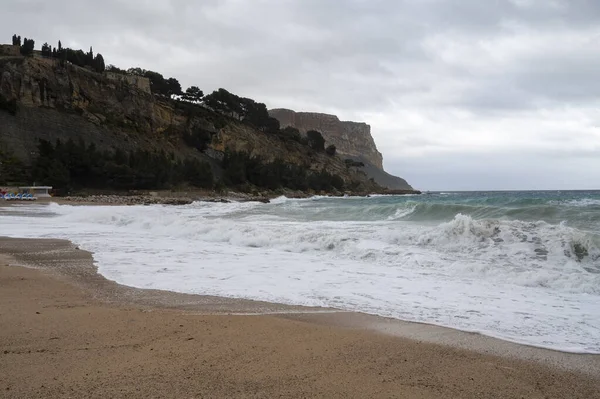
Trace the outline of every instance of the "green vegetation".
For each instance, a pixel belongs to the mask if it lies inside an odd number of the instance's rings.
[[[51,57],[52,55],[52,50],[50,45],[47,42],[42,45],[41,52],[42,56],[47,57]]]
[[[0,185],[6,185],[21,184],[27,181],[28,173],[27,169],[19,159],[0,141]]]
[[[246,153],[231,151],[226,151],[223,163],[225,184],[237,186],[249,183],[259,187],[270,189],[286,188],[294,190],[304,190],[310,189],[318,191],[344,190],[345,184],[342,178],[324,171],[317,172],[309,171],[307,167],[284,163],[281,159],[277,159],[272,162],[266,162],[258,157],[251,157]]]
[[[313,130],[311,130],[307,132],[308,145],[313,149],[317,151],[324,151],[324,149],[325,141],[320,132]]]
[[[212,139],[212,133],[204,129],[200,128],[196,128],[189,133],[184,134],[183,137],[184,142],[189,146],[194,148],[201,152],[205,151],[209,144]]]
[[[49,58],[54,58],[58,60],[62,63],[68,62],[81,67],[88,67],[101,74],[105,69],[105,65],[104,60],[101,54],[98,54],[94,57],[92,46],[87,53],[82,50],[75,50],[68,48],[63,48],[60,40],[58,43],[58,48],[53,48],[46,42],[42,45],[40,54],[44,57]],[[32,39],[23,38],[23,44],[21,44],[21,37],[15,34],[12,38],[12,44],[20,46],[21,55],[30,56],[34,54],[35,46],[35,41]]]
[[[190,86],[182,95],[182,99],[185,101],[193,103],[200,103],[202,100],[204,96],[203,92],[196,86]]]
[[[97,150],[94,144],[86,145],[83,141],[75,142],[71,140],[64,143],[57,139],[56,144],[41,139],[38,146],[38,156],[33,165],[30,175],[14,156],[9,155],[6,151],[0,153],[3,180],[24,182],[29,181],[43,182],[66,191],[85,188],[125,190],[138,189],[164,189],[184,184],[202,188],[211,188],[227,186],[234,186],[244,189],[250,186],[273,190],[283,188],[295,190],[309,190],[322,191],[343,190],[346,184],[342,178],[324,171],[309,171],[307,167],[284,163],[280,158],[269,162],[242,152],[226,151],[222,164],[223,170],[223,181],[215,184],[209,163],[194,159],[176,160],[174,155],[163,152],[153,152],[138,150],[128,152],[118,149],[113,152],[102,152]]]
[[[101,54],[97,54],[95,58],[91,46],[89,52],[86,53],[82,50],[73,50],[69,48],[62,48],[56,51],[56,58],[63,62],[67,61],[75,65],[82,67],[88,67],[101,74],[105,69],[104,60]]]
[[[204,97],[203,101],[206,106],[214,111],[231,117],[251,125],[255,127],[262,132],[276,134],[280,133],[280,125],[278,120],[269,116],[267,108],[264,103],[258,103],[251,99],[237,96],[221,88]]]
[[[214,181],[209,163],[194,159],[190,159],[180,162],[171,154],[138,150],[128,152],[118,149],[113,152],[101,152],[97,150],[94,144],[86,145],[83,141],[75,142],[70,140],[63,144],[59,139],[55,144],[41,139],[38,146],[38,156],[33,166],[31,180],[65,189],[91,188],[102,189],[158,189],[167,188],[185,183],[198,187],[212,188]]]
[[[34,46],[35,48],[35,43],[33,39],[29,39],[25,38],[23,40],[23,45],[21,45],[20,51],[22,55],[29,55],[33,54]]]

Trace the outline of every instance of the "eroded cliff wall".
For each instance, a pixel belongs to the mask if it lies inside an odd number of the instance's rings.
[[[217,175],[220,161],[226,148],[262,157],[265,161],[272,161],[277,157],[288,163],[299,165],[315,171],[325,170],[337,174],[354,187],[365,190],[378,189],[368,179],[365,173],[346,166],[342,159],[311,150],[308,146],[292,141],[284,141],[278,136],[261,132],[250,126],[198,106],[180,107],[177,103],[154,95],[142,88],[125,80],[115,80],[73,65],[61,65],[54,60],[25,57],[0,57],[0,95],[4,101],[17,100],[17,111],[13,115],[10,111],[0,109],[0,141],[12,149],[26,163],[35,158],[39,139],[54,140],[82,139],[87,143],[94,143],[99,150],[132,149],[139,148],[172,152],[179,157],[195,157],[208,160]],[[213,138],[204,154],[184,143],[183,136],[198,131],[209,132]]]
[[[320,113],[302,112],[297,112],[287,109],[271,109],[269,114],[279,120],[281,127],[291,126],[296,128],[305,133],[310,130],[316,130],[322,133],[327,143],[335,145],[340,156],[346,155],[350,157],[360,157],[383,170],[382,159],[382,155],[377,149],[368,124],[348,121],[340,121],[338,116]]]
[[[332,144],[336,146],[338,154],[343,158],[350,158],[365,163],[364,171],[369,177],[374,179],[380,186],[403,190],[412,188],[404,179],[392,175],[384,171],[382,154],[378,150],[371,134],[371,129],[369,125],[362,122],[340,121],[337,116],[328,114],[307,112],[297,112],[287,109],[271,109],[268,114],[279,120],[282,128],[289,126],[296,128],[303,134],[312,129],[321,132],[326,141],[326,145]]]

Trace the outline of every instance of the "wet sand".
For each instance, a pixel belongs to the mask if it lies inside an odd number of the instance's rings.
[[[33,240],[0,238],[0,397],[14,398],[65,397],[130,398],[263,397],[546,398],[600,398],[600,356],[568,354],[517,345],[478,335],[437,327],[327,309],[297,307],[242,300],[135,289],[118,285],[97,274],[90,254],[63,240]]]

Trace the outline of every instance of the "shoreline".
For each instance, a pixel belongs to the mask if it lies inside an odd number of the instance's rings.
[[[378,192],[343,192],[330,193],[322,192],[318,193],[284,190],[280,192],[268,191],[249,193],[230,191],[221,192],[196,190],[186,191],[135,191],[128,193],[122,193],[88,194],[46,197],[39,198],[35,201],[11,200],[2,202],[6,204],[24,204],[40,202],[46,203],[51,202],[67,205],[188,205],[194,202],[219,202],[223,203],[236,202],[257,202],[268,203],[273,199],[283,196],[290,199],[307,199],[316,196],[326,196],[331,198],[358,197],[413,195],[419,195],[423,192],[416,190],[390,190]]]
[[[468,350],[475,350],[481,353],[508,354],[520,359],[536,361],[550,361],[565,367],[565,358],[560,355],[547,355],[554,352],[568,356],[589,356],[598,358],[591,369],[600,376],[600,353],[572,351],[533,345],[526,342],[515,341],[483,332],[464,330],[450,326],[439,324],[398,319],[389,316],[363,313],[353,310],[327,308],[268,302],[258,300],[185,293],[131,287],[108,280],[98,272],[97,268],[93,263],[93,254],[85,251],[78,251],[84,257],[89,256],[89,267],[84,261],[85,279],[78,273],[77,283],[94,292],[96,297],[101,298],[106,302],[125,302],[140,306],[187,310],[199,310],[203,314],[213,314],[252,315],[301,313],[308,314],[345,314],[345,322],[336,319],[335,324],[353,328],[364,328],[396,336],[424,340],[428,342],[454,346]],[[25,208],[31,205],[46,205],[53,203],[60,205],[106,206],[117,205],[109,202],[72,204],[69,200],[56,202],[56,198],[45,198],[35,202],[11,203],[4,204],[9,207],[17,205]],[[579,369],[577,358],[568,359],[566,369]],[[43,241],[53,242],[62,245],[62,239],[43,239]],[[218,202],[224,201],[204,198],[197,201]],[[61,271],[60,273],[71,277],[72,271]],[[421,331],[413,326],[426,326],[426,331]],[[240,197],[233,197],[230,201],[240,201]],[[315,322],[323,323],[316,316]],[[69,241],[64,241],[70,245],[75,245]],[[9,238],[0,236],[0,240]],[[20,256],[27,257],[26,253]]]
[[[328,313],[340,313],[352,315],[351,319],[358,320],[357,315],[362,315],[363,321],[370,317],[368,325],[378,325],[370,330],[379,331],[382,325],[381,320],[388,320],[394,323],[405,323],[409,325],[421,325],[437,329],[453,331],[471,336],[476,336],[521,348],[527,348],[525,357],[523,351],[505,347],[504,351],[521,354],[520,358],[537,361],[548,357],[538,353],[529,353],[533,351],[546,351],[578,356],[597,356],[600,360],[600,353],[577,352],[533,345],[526,342],[513,341],[482,332],[465,330],[439,324],[404,320],[382,315],[368,314],[350,310],[268,302],[258,300],[198,294],[188,294],[179,292],[131,287],[108,280],[98,272],[93,259],[93,253],[78,251],[89,256],[91,266],[82,267],[88,277],[80,279],[76,283],[93,290],[97,296],[108,302],[119,301],[130,302],[135,305],[168,308],[187,309],[196,306],[204,307],[200,310],[205,314],[210,311],[221,313],[246,315],[251,314]],[[34,202],[0,202],[0,207],[19,206],[25,208],[32,205],[48,205],[52,203],[59,205],[104,206],[119,205],[109,201],[102,201],[104,196],[96,196],[97,202],[78,201],[67,198],[58,197],[43,198]],[[243,198],[236,196],[225,199],[204,197],[193,200],[200,202],[247,202],[256,201],[255,198]],[[393,328],[385,328],[386,333],[399,336],[404,336],[402,332],[403,326],[397,326]],[[63,239],[22,239],[24,240],[53,242],[61,247]],[[428,338],[428,342],[454,345],[444,340]],[[600,363],[594,367],[600,376]],[[12,238],[0,236],[0,240],[12,240]],[[72,271],[62,272],[58,274],[71,275]],[[75,246],[71,241],[64,240],[69,246]],[[341,323],[354,328],[354,323]],[[488,349],[478,349],[483,353],[489,353]],[[464,349],[473,350],[472,346],[463,346]],[[494,350],[490,352],[502,354],[502,351]],[[142,205],[137,202],[126,205]],[[458,342],[462,342],[461,337],[456,337]],[[117,196],[117,200],[127,197]],[[0,256],[3,248],[0,244]],[[168,201],[174,197],[166,197]],[[154,204],[167,205],[159,202]],[[209,310],[208,304],[213,304]],[[91,283],[97,284],[92,288]],[[103,281],[99,285],[96,281]],[[492,343],[493,347],[499,346]],[[141,196],[135,196],[138,200]],[[143,291],[144,295],[138,293]]]
[[[245,299],[193,294],[129,287],[107,279],[98,272],[91,253],[80,249],[70,241],[57,239],[31,239],[0,237],[0,260],[10,261],[11,267],[21,267],[39,270],[52,278],[64,281],[84,291],[94,300],[110,306],[132,306],[149,311],[159,309],[198,315],[269,316],[321,325],[371,332],[427,344],[439,345],[481,354],[531,362],[565,371],[585,373],[600,380],[600,355],[564,352],[512,342],[475,332],[469,332],[432,324],[405,321],[386,317],[336,309],[282,304]]]

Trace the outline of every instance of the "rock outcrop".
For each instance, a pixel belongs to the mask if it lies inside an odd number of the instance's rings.
[[[186,105],[149,93],[145,86],[136,81],[118,80],[71,64],[61,65],[57,60],[34,57],[0,57],[0,99],[5,103],[17,101],[17,112],[0,109],[0,140],[27,164],[35,158],[39,139],[52,141],[73,139],[95,144],[99,151],[130,150],[138,148],[170,152],[182,159],[188,157],[200,158],[209,162],[217,178],[222,174],[220,163],[225,149],[246,152],[253,156],[259,156],[268,162],[278,157],[287,163],[298,165],[314,171],[324,170],[337,174],[354,190],[377,190],[381,188],[370,182],[365,173],[348,167],[341,158],[314,151],[298,142],[282,140],[278,135],[267,134],[248,125],[199,106]],[[203,132],[211,137],[207,150],[202,153],[186,144],[183,136]]]
[[[353,159],[364,163],[366,167],[362,168],[368,176],[376,181],[379,185],[392,189],[413,189],[404,179],[392,175],[384,171],[382,154],[378,150],[371,134],[370,125],[362,122],[340,121],[337,116],[328,114],[307,112],[297,112],[287,109],[273,109],[268,112],[273,117],[278,119],[282,127],[290,126],[298,129],[302,134],[310,130],[315,130],[321,132],[326,141],[326,145],[334,144],[340,157]]]
[[[371,134],[369,125],[365,123],[352,122],[346,121],[340,121],[337,116],[321,113],[301,112],[297,112],[287,109],[271,109],[269,114],[279,120],[281,127],[292,126],[304,133],[310,130],[316,130],[322,133],[327,143],[335,145],[340,156],[359,157],[383,170],[382,159],[382,155],[377,149]]]

